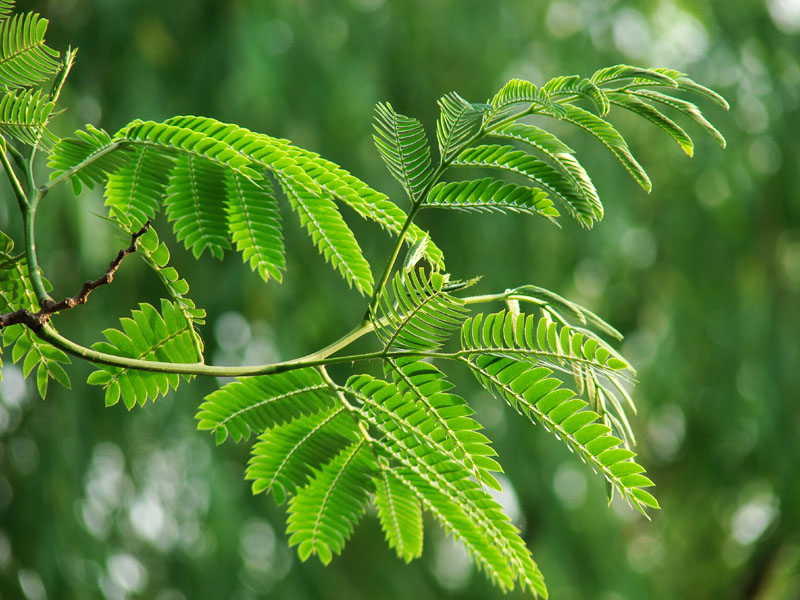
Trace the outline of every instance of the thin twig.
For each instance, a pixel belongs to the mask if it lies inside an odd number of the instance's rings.
[[[100,287],[112,282],[115,274],[125,257],[136,251],[138,239],[149,230],[151,223],[149,219],[141,229],[131,235],[131,243],[127,248],[120,250],[103,275],[95,280],[86,281],[77,295],[65,298],[59,302],[49,301],[43,301],[41,310],[34,312],[24,309],[0,315],[0,328],[20,323],[25,325],[35,331],[41,328],[49,319],[51,315],[86,303],[91,292]]]

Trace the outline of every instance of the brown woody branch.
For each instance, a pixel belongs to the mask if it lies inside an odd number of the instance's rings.
[[[15,324],[23,324],[35,331],[41,328],[49,319],[51,315],[86,303],[91,292],[100,287],[112,282],[115,274],[125,257],[136,251],[138,239],[148,231],[151,225],[149,219],[141,229],[131,234],[131,242],[128,247],[119,251],[117,255],[111,262],[108,268],[102,276],[94,280],[84,282],[80,291],[77,295],[65,298],[58,302],[46,300],[42,303],[41,310],[35,312],[23,309],[0,315],[0,329]]]

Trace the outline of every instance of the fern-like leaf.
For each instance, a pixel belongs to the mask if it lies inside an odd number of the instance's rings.
[[[691,157],[693,154],[694,146],[692,141],[688,134],[679,126],[673,121],[667,117],[652,105],[644,101],[632,93],[620,92],[610,92],[609,96],[613,104],[624,108],[648,120],[670,136],[687,155]]]
[[[312,369],[301,369],[286,373],[242,378],[226,385],[206,397],[196,416],[199,421],[198,429],[212,431],[216,436],[217,443],[221,443],[230,435],[236,442],[249,438],[251,431],[259,433],[303,415],[315,414],[333,406],[335,398],[317,371]]]
[[[109,174],[121,169],[136,157],[127,149],[121,147],[120,143],[113,141],[110,135],[103,130],[87,125],[85,130],[75,131],[75,138],[64,138],[51,150],[48,165],[51,170],[50,180],[69,173],[76,196],[80,193],[82,184],[91,190],[95,184],[104,184]]]
[[[169,174],[175,163],[174,157],[150,147],[132,149],[126,164],[109,172],[105,189],[105,204],[121,214],[134,219],[140,226],[149,219],[154,219],[160,210],[167,193],[169,182]]]
[[[573,105],[567,105],[564,119],[578,126],[592,134],[608,148],[621,163],[639,185],[649,193],[652,185],[645,171],[632,155],[625,140],[610,123],[585,110]]]
[[[566,114],[564,108],[559,104],[551,99],[548,93],[529,81],[518,79],[512,79],[501,88],[490,101],[492,109],[489,124],[508,118],[510,112],[514,111],[518,114],[523,114],[528,111],[535,113],[541,113],[561,118]],[[527,105],[527,109],[518,110],[520,104]]]
[[[317,469],[330,462],[342,449],[359,440],[355,422],[342,405],[316,413],[303,415],[291,421],[272,427],[260,435],[252,450],[252,455],[247,468],[246,479],[253,481],[252,488],[254,494],[272,492],[277,503],[282,504],[288,495],[294,495],[299,487],[306,485]]]
[[[664,94],[655,90],[644,89],[632,92],[635,96],[660,103],[678,111],[688,117],[698,125],[713,139],[724,149],[726,146],[726,140],[722,135],[705,117],[696,105],[688,101]]]
[[[25,144],[42,147],[46,149],[50,148],[59,140],[46,129],[54,104],[47,96],[42,94],[41,90],[17,90],[19,91],[6,93],[0,101],[0,134],[14,138]]]
[[[605,116],[609,111],[610,107],[610,103],[605,91],[598,87],[596,83],[592,80],[575,75],[569,76],[560,76],[552,79],[545,84],[542,89],[550,96],[561,95],[573,95],[591,100],[595,106],[600,116]]]
[[[482,426],[470,416],[474,413],[463,398],[449,392],[453,387],[442,372],[432,364],[410,357],[398,359],[389,359],[386,366],[399,392],[399,398],[393,399],[393,407],[387,407],[420,430],[425,432],[425,439],[453,460],[464,464],[472,473],[476,480],[488,485],[496,490],[500,490],[500,486],[490,471],[502,472],[501,466],[491,457],[497,454],[489,444],[490,440],[479,432]],[[412,411],[410,404],[416,404],[416,408]]]
[[[492,130],[491,135],[497,137],[519,141],[527,144],[540,151],[553,161],[564,173],[575,193],[576,199],[573,204],[567,205],[574,217],[585,224],[590,225],[594,221],[599,221],[603,215],[603,208],[595,188],[587,172],[574,156],[573,150],[552,134],[532,125],[520,123],[515,123]]]
[[[12,89],[30,86],[45,81],[56,73],[60,66],[58,52],[48,47],[44,42],[48,21],[32,11],[25,14],[17,14],[12,17],[3,19],[0,24],[0,84]]]
[[[95,343],[92,347],[96,350],[118,356],[137,359],[179,363],[194,363],[202,359],[197,353],[193,340],[192,324],[174,304],[162,299],[161,304],[161,313],[151,305],[143,303],[139,305],[139,310],[132,311],[131,318],[121,318],[122,330],[108,329],[103,332],[108,341]],[[150,398],[154,400],[161,395],[166,395],[170,388],[177,388],[180,380],[177,374],[150,372],[102,365],[88,377],[87,383],[104,386],[106,405],[115,405],[121,397],[128,410],[138,403],[142,405]]]
[[[675,88],[678,84],[673,78],[668,75],[657,70],[644,68],[622,64],[618,64],[613,66],[602,68],[595,72],[590,78],[592,82],[599,85],[619,82],[625,80],[634,80],[634,82],[647,82],[656,85],[662,85]]]
[[[413,424],[388,408],[399,393],[394,385],[365,375],[351,377],[345,391],[364,404],[363,413],[382,435],[372,442],[398,464],[394,472],[404,485],[412,489],[420,501],[455,538],[463,542],[476,561],[504,591],[513,588],[516,580],[546,597],[543,579],[526,546],[502,509],[471,475],[471,471],[458,462],[450,459],[416,432]]]
[[[280,214],[271,182],[266,177],[257,183],[235,173],[228,175],[226,182],[228,192],[226,208],[231,239],[242,256],[244,261],[249,263],[251,268],[258,273],[265,282],[271,277],[278,281],[282,280],[282,272],[286,267]]]
[[[296,189],[304,189],[315,196],[328,195],[345,203],[363,218],[376,222],[392,233],[398,234],[406,220],[405,212],[388,199],[385,195],[376,191],[338,165],[321,157],[317,154],[292,145],[288,141],[253,132],[234,125],[225,124],[210,118],[189,116],[185,117],[175,117],[166,121],[168,125],[179,126],[198,131],[229,144],[235,151],[267,168],[282,182],[287,182]],[[427,258],[438,268],[443,269],[443,255],[435,245],[429,244]],[[406,235],[410,245],[427,235],[413,224]]]
[[[424,129],[418,120],[396,113],[389,103],[379,103],[376,107],[374,127],[376,133],[373,137],[377,148],[389,171],[403,186],[412,201],[418,200],[432,174],[429,144]]]
[[[229,141],[223,141],[200,130],[164,123],[137,120],[127,125],[115,134],[114,141],[134,146],[152,147],[169,154],[179,154],[189,157],[205,159],[224,168],[233,170],[251,178],[257,179],[261,176],[251,168],[252,161],[233,147]]]
[[[536,214],[551,220],[561,216],[546,193],[540,189],[508,183],[492,178],[484,178],[476,180],[446,183],[442,181],[433,187],[423,206],[480,212],[489,211]]]
[[[437,123],[437,137],[442,163],[448,162],[462,150],[466,145],[477,137],[480,133],[484,117],[489,109],[488,105],[470,103],[453,91],[440,98],[438,102],[441,113]]]
[[[422,512],[420,502],[412,489],[403,482],[393,469],[384,467],[375,478],[375,494],[374,503],[377,509],[379,519],[387,541],[391,547],[395,549],[399,557],[408,562],[421,555],[423,544],[423,531]]]
[[[360,440],[343,449],[335,458],[321,468],[306,486],[299,489],[290,504],[287,533],[291,534],[288,544],[298,546],[298,556],[304,561],[312,554],[317,554],[323,564],[329,564],[333,554],[340,554],[358,521],[363,516],[373,488],[372,476],[377,470],[377,464],[365,440]]]
[[[316,247],[328,262],[341,273],[350,286],[354,286],[362,295],[369,296],[373,288],[373,280],[370,268],[354,235],[338,211],[334,202],[325,196],[315,195],[303,188],[295,186],[289,180],[280,180],[293,208],[298,214],[302,225],[306,227]]]
[[[543,188],[562,203],[584,226],[591,226],[595,213],[583,195],[566,176],[549,164],[525,152],[506,145],[480,145],[463,151],[452,164],[456,166],[495,168],[524,176]]]
[[[612,434],[608,426],[596,422],[601,415],[587,408],[587,403],[575,397],[573,391],[559,387],[561,383],[558,379],[547,377],[553,372],[545,367],[538,367],[510,357],[485,354],[474,354],[467,362],[481,383],[488,391],[505,399],[514,409],[530,418],[534,422],[538,422],[564,442],[595,470],[600,472],[613,487],[631,504],[646,515],[645,507],[660,508],[655,498],[643,488],[653,486],[652,482],[642,474],[645,469],[632,460],[636,453],[621,447],[622,440]]]
[[[191,250],[196,259],[207,249],[215,257],[221,259],[225,250],[231,248],[228,236],[228,224],[225,206],[227,195],[225,184],[225,172],[212,162],[193,155],[182,155],[178,157],[176,166],[170,173],[165,204],[166,215],[173,225],[178,241],[183,241],[186,248]]]
[[[386,287],[380,296],[376,311],[371,316],[377,334],[386,349],[394,349],[433,350],[439,348],[442,344],[461,323],[466,315],[466,311],[461,300],[444,291],[445,277],[435,272],[429,276],[421,269],[410,271],[402,271],[397,273],[392,281],[392,285]]]

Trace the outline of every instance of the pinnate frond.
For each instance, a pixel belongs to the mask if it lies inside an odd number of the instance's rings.
[[[504,310],[484,316],[480,313],[464,321],[461,332],[462,350],[467,351],[478,351],[496,353],[504,353],[537,363],[546,363],[557,369],[569,369],[572,364],[588,367],[609,375],[629,369],[628,365],[616,352],[596,338],[577,332],[567,325],[560,325],[546,316],[537,319],[534,315],[516,314]]]
[[[277,503],[282,504],[288,495],[294,495],[300,487],[306,485],[315,472],[330,461],[344,448],[359,440],[355,422],[342,405],[315,413],[302,415],[293,420],[274,426],[262,433],[253,447],[245,478],[253,481],[252,487],[253,493],[272,492]]]
[[[522,123],[514,123],[491,130],[491,136],[522,142],[543,153],[559,167],[570,184],[573,190],[575,198],[572,203],[567,206],[574,218],[585,224],[589,225],[603,218],[603,207],[596,190],[587,172],[574,156],[573,150],[552,134],[535,126]]]
[[[334,201],[324,195],[316,195],[288,180],[280,180],[293,208],[298,215],[301,223],[307,230],[314,244],[327,262],[339,271],[351,287],[354,286],[362,295],[370,296],[374,284],[370,268],[354,235],[337,209]]]
[[[393,412],[409,424],[414,423],[415,431],[423,431],[425,440],[453,460],[461,463],[471,471],[476,480],[499,491],[500,487],[491,472],[502,472],[501,466],[490,456],[497,456],[487,437],[479,432],[481,425],[470,416],[475,414],[463,398],[450,392],[453,386],[439,369],[432,364],[412,357],[388,360],[386,367],[398,391],[398,397],[384,400],[384,407]]]
[[[690,119],[698,125],[713,139],[724,149],[726,146],[726,141],[722,134],[708,121],[698,107],[694,104],[685,100],[664,94],[655,90],[644,89],[630,92],[637,97],[657,102],[676,110]]]
[[[598,413],[587,408],[588,404],[575,396],[572,391],[561,387],[561,381],[550,377],[550,369],[507,356],[488,354],[473,354],[467,362],[483,386],[493,394],[506,400],[510,406],[534,422],[538,422],[560,439],[585,462],[601,473],[612,486],[631,504],[645,514],[645,507],[659,508],[657,501],[645,488],[654,485],[643,473],[645,469],[633,461],[635,453],[621,446],[623,440],[611,434],[611,428],[596,421],[601,417]]]
[[[42,147],[46,149],[52,147],[58,140],[46,127],[50,118],[54,105],[42,91],[29,89],[6,93],[0,101],[0,134],[16,139],[25,144]]]
[[[103,332],[108,341],[95,343],[92,348],[101,352],[134,359],[179,363],[195,363],[203,359],[198,355],[193,339],[192,324],[178,307],[169,301],[162,299],[160,312],[150,304],[141,303],[138,310],[132,311],[131,318],[121,318],[122,330],[107,329]],[[154,400],[161,395],[166,395],[170,388],[177,388],[180,380],[178,374],[150,372],[99,364],[99,370],[93,372],[86,381],[90,384],[104,386],[106,405],[115,405],[121,397],[128,410],[138,404],[143,405],[150,397]]]
[[[175,166],[170,173],[165,202],[165,211],[168,218],[172,223],[177,239],[198,258],[207,248],[213,257],[221,259],[224,251],[230,248],[228,233],[228,222],[225,206],[227,195],[225,184],[225,171],[212,162],[191,154],[178,156]]]
[[[333,554],[339,554],[365,511],[373,486],[372,476],[377,470],[375,459],[366,441],[362,439],[345,448],[332,460],[321,468],[306,486],[300,488],[290,502],[287,533],[291,534],[289,541],[290,546],[297,545],[299,558],[304,561],[312,554],[316,554],[323,564],[329,564]]]
[[[470,103],[453,91],[440,98],[438,102],[441,114],[437,122],[437,138],[442,162],[448,162],[480,134],[484,117],[490,108],[488,105]]]
[[[441,182],[435,185],[426,199],[424,206],[479,212],[504,212],[536,214],[552,220],[560,216],[546,192],[538,189],[505,182],[490,177],[476,180],[445,183]]]
[[[345,391],[364,403],[363,413],[381,435],[372,442],[399,465],[393,471],[405,486],[411,489],[429,512],[457,539],[464,543],[473,558],[503,590],[513,589],[516,579],[524,586],[546,596],[543,579],[526,546],[502,509],[474,478],[464,465],[451,459],[417,432],[412,420],[401,418],[402,412],[389,409],[399,394],[395,385],[364,375],[351,377]]]
[[[376,133],[373,137],[377,148],[389,171],[403,186],[412,201],[417,200],[432,175],[429,144],[424,129],[418,120],[396,113],[389,103],[379,103],[376,107],[376,112],[373,125]]]
[[[0,84],[12,89],[30,86],[45,81],[56,73],[60,66],[58,52],[48,47],[45,42],[48,20],[33,12],[23,13],[0,20]],[[0,9],[5,15],[11,7],[7,5]]]
[[[389,546],[395,549],[399,557],[408,562],[421,555],[423,544],[423,526],[421,505],[419,500],[412,489],[401,480],[394,470],[385,466],[374,479],[375,487],[375,494],[374,503],[377,509],[380,522]]]
[[[478,146],[464,150],[453,163],[454,166],[484,167],[498,169],[524,176],[556,198],[569,210],[571,214],[576,215],[582,225],[591,226],[596,213],[584,196],[580,188],[576,188],[572,181],[554,167],[526,152],[507,145],[479,145]]]
[[[241,378],[206,396],[196,416],[199,421],[198,429],[212,431],[216,436],[217,443],[222,443],[229,435],[237,442],[248,439],[252,431],[259,433],[303,415],[316,414],[333,406],[335,397],[317,371],[312,369],[299,369],[285,373]]]
[[[226,180],[227,192],[226,209],[230,236],[238,251],[242,253],[243,260],[267,282],[271,276],[279,282],[282,278],[282,271],[286,269],[285,252],[281,227],[281,218],[272,185],[268,178],[261,179],[256,183],[247,178],[235,173],[229,173]]]
[[[293,145],[285,140],[250,131],[235,125],[225,124],[210,118],[188,116],[169,119],[165,123],[197,130],[229,144],[237,152],[260,164],[275,175],[280,182],[287,182],[295,189],[305,189],[308,193],[319,196],[326,195],[345,203],[363,218],[376,222],[392,233],[398,234],[405,221],[405,212],[388,199],[386,195],[376,191],[338,165],[321,157],[317,154]],[[431,244],[428,251],[428,259],[439,268],[443,268],[443,255],[435,245]],[[412,244],[426,235],[416,225],[412,225],[407,236],[408,243]]]
[[[48,165],[51,170],[50,181],[69,173],[75,193],[79,195],[82,185],[92,189],[95,184],[104,184],[109,174],[118,171],[136,157],[118,142],[114,141],[106,131],[87,125],[85,130],[77,130],[74,138],[62,138],[50,153]]]
[[[421,268],[398,272],[393,279],[391,286],[387,286],[379,297],[377,308],[371,317],[376,333],[386,349],[398,349],[431,350],[439,348],[454,330],[458,328],[466,315],[466,311],[461,300],[449,294],[443,289],[446,282],[444,276],[435,272],[428,275]]]
[[[673,121],[649,103],[644,101],[634,93],[626,92],[610,92],[609,97],[612,103],[628,110],[642,117],[655,125],[670,136],[687,155],[692,157],[694,148],[693,141],[685,131]]]
[[[545,90],[539,88],[532,82],[520,79],[512,79],[501,88],[490,101],[492,109],[491,117],[489,124],[508,117],[515,112],[519,114],[526,113],[528,108],[532,112],[546,114],[560,118],[565,115],[565,109],[558,103],[553,101]]]
[[[116,215],[123,215],[135,220],[140,225],[150,219],[154,219],[161,209],[169,183],[169,175],[175,164],[175,157],[151,147],[141,147],[130,150],[125,164],[108,172],[105,190],[105,205],[114,209]]]
[[[647,82],[656,85],[662,85],[670,87],[677,87],[677,82],[671,77],[665,73],[660,72],[656,69],[649,69],[623,64],[619,64],[613,66],[602,68],[596,71],[590,78],[592,82],[599,85],[613,83],[626,80],[633,80],[636,82]]]
[[[652,185],[644,169],[633,156],[625,140],[609,122],[583,109],[573,105],[566,105],[567,114],[563,118],[589,132],[605,145],[621,163],[639,185],[648,192],[652,189]]]
[[[596,83],[592,80],[575,75],[556,77],[548,81],[543,87],[543,91],[552,97],[558,95],[573,95],[591,100],[600,116],[605,116],[608,112],[610,108],[610,103],[605,91],[598,87]]]

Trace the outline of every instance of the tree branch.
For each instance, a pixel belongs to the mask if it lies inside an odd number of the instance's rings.
[[[131,234],[131,243],[127,248],[120,250],[103,275],[97,279],[84,282],[80,292],[74,296],[65,298],[58,302],[47,300],[43,301],[41,310],[34,312],[24,309],[0,315],[0,328],[16,324],[23,324],[37,332],[49,319],[51,315],[86,303],[91,292],[100,287],[112,282],[115,274],[125,257],[136,251],[138,239],[149,230],[151,223],[149,219],[141,229]]]

